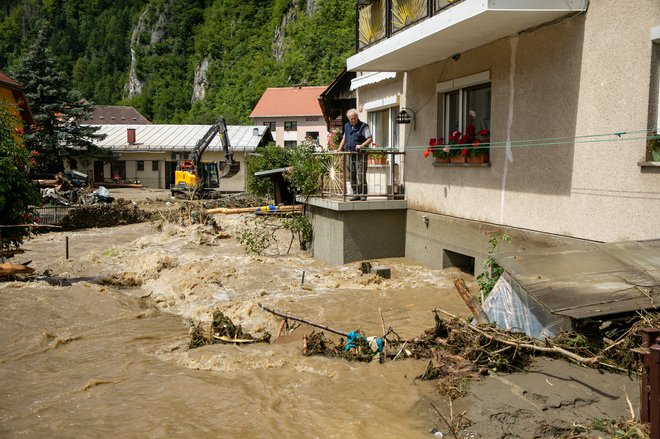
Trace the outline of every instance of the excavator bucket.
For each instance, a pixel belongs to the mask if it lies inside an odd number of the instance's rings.
[[[225,163],[221,173],[221,178],[229,178],[237,174],[240,170],[240,162],[236,161],[232,161],[232,162]]]

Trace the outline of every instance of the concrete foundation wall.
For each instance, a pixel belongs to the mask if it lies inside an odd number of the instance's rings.
[[[510,237],[510,242],[498,240],[498,252],[509,252],[539,248],[547,248],[591,242],[562,236],[506,227],[448,216],[408,209],[406,233],[405,256],[417,261],[421,264],[438,269],[456,266],[460,266],[465,258],[474,258],[473,268],[475,277],[483,271],[483,262],[488,256],[492,246],[489,242],[492,236],[505,234]],[[469,271],[464,266],[464,271]]]
[[[307,215],[312,224],[314,236],[311,251],[314,257],[330,264],[337,265],[362,260],[404,256],[405,246],[406,209],[390,210],[361,210],[339,211],[316,206],[308,205]]]

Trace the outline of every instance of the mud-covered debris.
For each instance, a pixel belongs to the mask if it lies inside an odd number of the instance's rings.
[[[366,337],[358,337],[352,340],[349,349],[346,349],[346,343],[343,337],[336,343],[326,337],[323,332],[313,332],[304,339],[303,353],[305,356],[320,355],[331,357],[339,357],[351,361],[359,361],[370,362],[380,353],[373,351]]]
[[[241,325],[234,324],[230,318],[226,316],[220,311],[216,310],[213,314],[213,320],[211,324],[210,333],[206,334],[202,327],[201,323],[195,324],[191,322],[191,331],[190,329],[191,340],[188,347],[192,349],[210,344],[225,343],[233,344],[240,343],[253,343],[264,342],[266,343],[270,341],[270,334],[266,332],[262,337],[255,337],[242,329]]]
[[[107,204],[82,205],[70,210],[60,221],[59,223],[65,231],[97,227],[107,227],[144,222],[148,221],[152,218],[152,214],[142,210],[136,205],[128,201],[122,200],[116,200],[115,202]]]

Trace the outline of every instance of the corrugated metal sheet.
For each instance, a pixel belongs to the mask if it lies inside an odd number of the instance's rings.
[[[180,152],[191,151],[195,146],[198,140],[210,129],[211,125],[128,125],[97,125],[101,127],[98,133],[108,135],[103,141],[98,142],[98,146],[111,149],[118,152]],[[268,128],[264,126],[227,126],[230,144],[234,152],[254,152],[263,139]],[[219,136],[215,136],[208,148],[207,151],[223,151]],[[128,144],[127,129],[135,129],[136,135],[136,143]]]
[[[598,244],[589,244],[567,247],[521,252],[513,254],[497,254],[493,256],[497,263],[536,300],[554,314],[568,316],[576,319],[628,312],[636,310],[654,308],[660,305],[660,293],[660,240]]]

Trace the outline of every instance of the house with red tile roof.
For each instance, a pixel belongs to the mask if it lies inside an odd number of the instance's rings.
[[[269,126],[275,142],[279,146],[292,147],[310,137],[325,147],[328,132],[319,100],[320,95],[326,90],[327,86],[313,86],[311,87],[297,87],[267,88],[250,115],[256,125],[264,125]]]
[[[28,125],[34,123],[32,115],[22,90],[22,86],[3,72],[0,70],[0,99],[5,101],[11,105],[16,105],[21,108],[21,116],[25,124]]]

